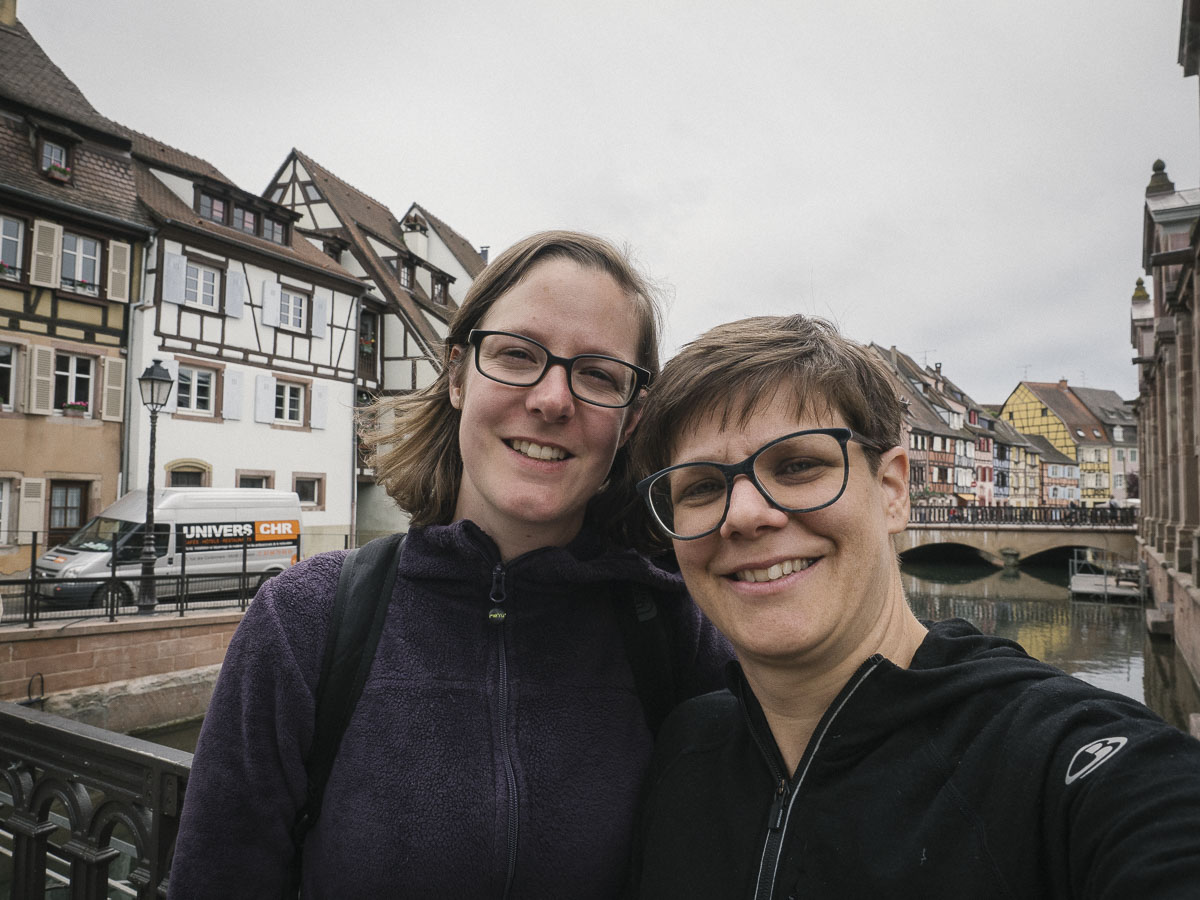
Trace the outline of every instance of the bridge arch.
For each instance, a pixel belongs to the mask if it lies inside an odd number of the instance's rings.
[[[902,554],[917,547],[927,547],[939,545],[956,545],[970,547],[990,562],[997,564],[1018,564],[1036,555],[1059,548],[1086,548],[1109,552],[1118,556],[1132,558],[1136,553],[1136,539],[1131,531],[1100,528],[1091,529],[985,526],[961,526],[953,527],[910,524],[907,530],[896,537],[896,550]]]

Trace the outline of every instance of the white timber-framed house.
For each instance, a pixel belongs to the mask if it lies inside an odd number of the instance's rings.
[[[265,487],[297,492],[302,506],[302,556],[343,546],[354,530],[356,494],[355,388],[359,362],[360,303],[365,290],[360,281],[299,233],[294,212],[238,187],[206,161],[131,131],[139,197],[158,228],[149,249],[142,301],[133,312],[130,364],[136,373],[161,358],[177,385],[158,425],[156,484],[174,486]],[[143,484],[148,463],[148,416],[142,415],[129,427],[129,469],[134,485]]]
[[[297,230],[358,279],[365,289],[359,321],[355,401],[361,408],[380,395],[409,392],[433,383],[443,365],[443,346],[449,322],[470,285],[486,264],[486,248],[479,252],[461,235],[415,202],[400,220],[396,218],[386,205],[344,181],[301,152],[293,148],[275,174],[262,197],[295,212]],[[361,457],[357,467],[357,528],[360,540],[407,528],[407,519],[374,479],[374,472]]]

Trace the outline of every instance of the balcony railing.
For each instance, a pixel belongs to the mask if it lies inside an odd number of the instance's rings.
[[[0,703],[0,895],[22,900],[62,895],[81,898],[134,897],[144,900],[164,896],[192,755],[187,753],[10,703]]]

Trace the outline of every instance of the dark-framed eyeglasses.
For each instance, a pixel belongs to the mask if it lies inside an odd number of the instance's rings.
[[[509,386],[530,387],[538,383],[553,365],[561,365],[566,370],[568,386],[573,396],[586,403],[607,408],[622,408],[628,406],[651,378],[651,373],[644,368],[614,357],[597,354],[582,354],[567,358],[554,355],[545,346],[530,338],[510,332],[474,329],[468,333],[468,343],[474,346],[475,367],[484,377]]]
[[[797,431],[772,440],[738,463],[692,462],[668,467],[640,481],[637,486],[658,525],[674,540],[692,540],[707,536],[720,528],[727,516],[733,484],[737,476],[746,475],[771,506],[789,513],[811,512],[830,506],[842,496],[848,483],[849,471],[848,442],[853,441],[881,453],[891,447],[842,427]]]

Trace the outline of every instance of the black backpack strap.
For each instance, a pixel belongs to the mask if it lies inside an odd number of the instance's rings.
[[[294,844],[290,897],[298,896],[301,865],[301,853],[305,837],[320,815],[324,791],[343,736],[362,691],[373,661],[394,587],[404,534],[394,534],[372,541],[350,553],[344,558],[329,622],[321,670],[315,695],[315,724],[312,744],[305,762],[307,777],[306,799],[291,830]]]
[[[651,733],[656,735],[663,721],[679,700],[675,674],[673,646],[665,616],[648,588],[634,584],[631,595],[619,593],[613,595],[617,620],[633,675],[637,692]]]

